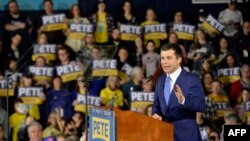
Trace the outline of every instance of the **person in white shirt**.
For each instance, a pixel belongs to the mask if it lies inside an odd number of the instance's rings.
[[[236,0],[231,0],[228,4],[228,8],[220,12],[218,18],[219,22],[220,22],[226,26],[225,30],[224,31],[224,35],[228,37],[232,37],[233,36],[237,33],[239,26],[241,26],[243,24],[243,20],[242,13],[238,10],[236,8],[237,5]]]

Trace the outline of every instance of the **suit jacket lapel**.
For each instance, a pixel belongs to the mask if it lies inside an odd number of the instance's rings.
[[[166,76],[165,74],[160,81],[160,88],[161,92],[160,90],[159,95],[161,102],[162,104],[163,102],[163,106],[165,109],[167,105],[166,104],[166,103],[164,95],[164,89]],[[164,111],[165,111],[165,110],[164,109]]]

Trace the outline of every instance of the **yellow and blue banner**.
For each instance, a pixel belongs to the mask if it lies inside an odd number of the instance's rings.
[[[222,83],[225,85],[230,84],[228,83],[232,83],[240,79],[240,67],[236,67],[232,68],[226,68],[218,69],[217,73],[218,77],[218,78],[221,82]]]
[[[92,96],[88,95],[88,96],[87,100],[88,99],[86,102],[86,96],[87,95],[83,94],[78,93],[77,96],[77,102],[78,104],[74,106],[74,110],[77,111],[81,112],[86,113],[86,109],[85,105],[87,101],[88,105],[89,108],[94,107],[100,107],[101,105],[101,99],[100,97]]]
[[[47,44],[43,45],[35,44],[33,46],[33,50],[32,61],[34,61],[40,56],[44,57],[45,59],[49,61],[53,61],[56,60],[56,44]]]
[[[23,103],[28,104],[38,104],[38,105],[43,103],[43,98],[42,100],[41,96],[43,93],[43,87],[19,87],[18,90],[18,98],[21,98],[23,102]]]
[[[133,91],[130,93],[131,105],[131,110],[136,111],[142,113],[144,113],[145,109],[148,105],[153,104],[154,98],[154,92],[147,92],[137,91]]]
[[[116,139],[115,121],[115,115],[114,111],[98,109],[96,108],[91,108],[90,113],[90,119],[89,123],[90,127],[90,141],[115,141]]]
[[[93,60],[92,69],[93,69],[92,74],[92,76],[98,77],[99,76],[109,76],[113,75],[117,76],[118,74],[117,65],[117,61],[114,59],[107,59],[105,60]]]
[[[195,26],[191,25],[183,24],[174,24],[173,27],[173,31],[177,34],[179,39],[188,40],[193,40],[194,38]]]
[[[65,21],[66,19],[66,18],[65,14],[55,14],[53,15],[48,15],[42,16],[42,22],[45,27],[44,32],[48,32],[52,31],[63,30],[67,29],[67,25]]]
[[[130,41],[135,41],[136,38],[142,34],[142,28],[141,26],[131,25],[121,24],[120,27],[121,36],[121,40]]]
[[[208,16],[204,22],[203,21],[202,26],[206,31],[207,32],[210,34],[220,34],[225,28],[226,27],[222,24],[215,18],[211,15],[208,15]]]
[[[167,38],[167,31],[166,24],[162,23],[160,24],[151,24],[145,25],[144,30],[144,39],[148,40],[151,39],[151,40],[154,39],[160,39],[162,40]]]
[[[4,96],[8,96],[6,95],[10,96],[14,96],[14,94],[13,81],[8,87],[7,89],[7,85],[8,85],[6,80],[0,80],[0,97]]]

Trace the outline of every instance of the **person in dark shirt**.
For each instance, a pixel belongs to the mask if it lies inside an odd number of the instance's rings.
[[[54,44],[55,43],[57,44],[64,43],[65,39],[65,37],[62,30],[58,30],[54,31],[51,31],[45,32],[48,39],[48,43]],[[41,32],[45,31],[45,27],[46,26],[42,25],[42,18],[43,16],[47,16],[55,14],[53,8],[53,2],[50,0],[45,0],[43,3],[44,8],[45,12],[44,10],[45,13],[41,15],[39,26],[40,28],[38,29],[38,33],[42,33]]]
[[[245,21],[247,22],[244,22],[242,27],[242,31],[240,31],[237,33],[236,34],[232,39],[232,48],[239,54],[241,62],[243,63],[241,64],[249,63],[250,61],[250,23],[249,21]]]
[[[46,97],[46,115],[48,116],[50,112],[57,110],[55,109],[59,108],[62,114],[62,116],[64,119],[68,119],[72,117],[73,113],[72,101],[70,97],[70,95],[71,93],[66,90],[62,88],[62,82],[60,77],[55,77],[52,82],[53,82],[53,86],[52,90],[48,91]]]
[[[123,11],[123,15],[121,15],[119,16],[118,25],[121,24],[128,24],[135,25],[137,24],[137,20],[133,13],[133,6],[130,0],[125,0],[122,7]]]
[[[7,41],[7,45],[10,41],[8,40],[14,35],[19,34],[21,35],[23,39],[21,44],[24,45],[22,49],[26,50],[29,46],[31,42],[31,38],[30,34],[31,34],[33,28],[32,25],[31,17],[29,15],[25,15],[21,13],[20,13],[18,4],[15,0],[11,0],[8,4],[9,14],[7,15],[5,19],[4,26],[7,33],[6,39]]]

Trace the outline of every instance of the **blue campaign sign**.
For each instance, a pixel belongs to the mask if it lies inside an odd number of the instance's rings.
[[[45,0],[17,0],[20,10],[41,10],[45,9],[43,7],[43,1]],[[54,10],[69,10],[72,5],[78,3],[78,0],[53,0]],[[0,0],[1,1],[0,4],[0,11],[6,10],[8,9],[7,4],[10,1],[8,0]]]
[[[89,120],[90,128],[90,141],[115,141],[115,136],[116,132],[115,127],[115,115],[113,111],[106,110],[94,108],[91,108],[90,113],[90,122]]]

